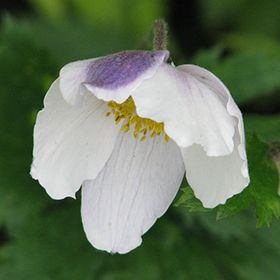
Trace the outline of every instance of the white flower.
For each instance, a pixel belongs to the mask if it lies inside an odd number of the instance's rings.
[[[188,182],[205,207],[211,208],[221,203],[225,203],[228,198],[242,191],[249,183],[242,115],[227,89],[219,79],[207,70],[193,65],[185,65],[174,67],[166,63],[169,53],[165,51],[150,52],[146,51],[127,51],[108,56],[71,63],[62,68],[59,79],[54,82],[45,98],[44,109],[38,113],[34,134],[34,159],[31,171],[33,178],[37,179],[53,199],[61,199],[68,196],[74,197],[82,184],[82,220],[87,237],[94,247],[111,252],[127,253],[141,244],[141,237],[167,209],[176,195],[185,171]]]

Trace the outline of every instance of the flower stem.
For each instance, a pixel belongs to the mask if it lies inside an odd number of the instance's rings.
[[[154,34],[154,38],[153,45],[154,51],[159,51],[166,50],[167,42],[167,25],[164,20],[160,19],[159,19],[155,21],[153,27]]]

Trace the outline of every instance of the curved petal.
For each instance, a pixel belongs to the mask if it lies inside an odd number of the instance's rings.
[[[114,100],[118,103],[122,103],[129,97],[131,92],[137,88],[142,82],[144,80],[151,77],[155,72],[158,66],[168,59],[169,53],[168,51],[149,52],[147,51],[126,51],[98,58],[74,62],[68,64],[61,69],[60,74],[60,87],[62,94],[67,102],[73,105],[79,106],[83,104],[84,86],[95,95],[99,99],[106,101]]]
[[[85,59],[87,60],[82,60],[70,63],[64,66],[60,71],[59,77],[60,89],[61,93],[63,97],[70,105],[75,106],[83,106],[85,101],[84,90],[83,82],[85,82],[87,75],[87,71],[91,63],[95,63],[93,62],[97,59]]]
[[[233,152],[229,155],[217,157],[208,157],[201,146],[196,144],[190,147],[181,149],[186,168],[186,176],[188,181],[194,192],[196,197],[202,201],[205,208],[213,208],[219,204],[224,204],[227,199],[240,192],[249,184],[249,177],[246,156],[244,160],[245,148],[244,143],[241,145],[238,132],[237,131],[234,137],[235,147]],[[241,146],[243,147],[243,153],[239,151]]]
[[[181,147],[186,148],[194,144],[198,144],[202,145],[208,156],[219,156],[231,154],[234,148],[233,137],[238,119],[228,111],[227,104],[229,98],[229,94],[225,86],[222,93],[216,90],[222,83],[217,79],[214,84],[214,86],[210,86],[206,83],[201,82],[195,75],[182,71],[181,67],[177,69],[167,64],[163,64],[157,68],[155,75],[151,78],[146,80],[131,94],[136,106],[138,115],[144,118],[149,118],[158,122],[164,122],[166,133]],[[206,70],[199,67],[204,75]]]
[[[225,85],[213,74],[207,70],[198,66],[192,65],[183,65],[178,67],[179,70],[187,72],[194,76],[198,80],[205,84],[215,92],[217,93],[217,97],[219,97],[226,106],[229,113],[238,119],[237,128],[235,126],[234,146],[237,147],[240,158],[243,160],[243,164],[241,170],[244,177],[248,179],[248,185],[249,183],[249,177],[247,159],[245,144],[245,140],[244,127],[243,120],[241,112],[236,104],[233,99]]]
[[[69,196],[73,197],[85,179],[94,179],[104,166],[111,154],[121,127],[116,125],[112,116],[106,117],[105,115],[109,108],[105,103],[99,100],[89,93],[86,97],[85,106],[80,108],[71,106],[63,99],[59,89],[59,80],[56,80],[53,84],[48,92],[44,101],[45,108],[39,112],[34,131],[34,149],[33,154],[34,158],[31,170],[31,175],[38,180],[52,198],[59,199]]]
[[[118,138],[116,146],[108,162],[95,180],[83,182],[82,191],[82,216],[84,228],[88,238],[94,247],[114,253],[126,253],[133,249],[141,244],[141,237],[168,208],[179,188],[184,172],[184,166],[180,150],[176,144],[171,139],[169,143],[166,143],[162,135],[142,141],[133,139],[133,132],[131,129],[127,134],[121,133]]]
[[[153,76],[159,65],[166,61],[169,55],[168,51],[149,52],[147,51],[126,51],[104,57],[103,57],[91,63],[89,67],[87,79],[84,83],[87,89],[91,91],[96,97],[105,101],[110,101],[112,100],[118,103],[124,102],[130,95],[144,80]]]

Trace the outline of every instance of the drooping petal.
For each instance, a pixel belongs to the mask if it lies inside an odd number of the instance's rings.
[[[196,197],[202,201],[205,208],[213,208],[219,204],[224,204],[227,199],[240,192],[249,184],[249,177],[246,156],[243,159],[244,155],[239,151],[242,145],[243,147],[243,152],[245,152],[244,142],[241,146],[240,137],[237,131],[236,132],[234,138],[235,147],[233,152],[229,155],[216,157],[208,157],[201,146],[196,144],[190,147],[181,149],[186,168],[186,176],[188,181],[194,192]]]
[[[213,74],[207,70],[203,68],[193,65],[183,65],[178,67],[179,70],[189,73],[201,82],[205,84],[215,92],[217,93],[217,97],[219,97],[226,106],[227,109],[230,114],[238,119],[237,128],[235,132],[236,136],[236,141],[235,146],[238,145],[238,149],[240,157],[244,160],[244,165],[242,171],[245,177],[248,176],[247,159],[245,147],[245,140],[244,127],[243,120],[241,112],[230,94],[230,93],[223,83]]]
[[[83,88],[84,86],[94,94],[99,99],[106,101],[114,100],[118,103],[124,102],[129,96],[131,92],[141,84],[143,80],[151,77],[155,72],[158,66],[162,64],[168,58],[169,52],[167,51],[150,52],[146,51],[126,51],[94,59],[84,60],[70,63],[63,67],[60,72],[60,89],[66,101],[73,105],[79,105],[83,104]]]
[[[169,143],[166,143],[162,135],[142,141],[133,139],[133,132],[131,129],[127,134],[121,133],[118,138],[116,146],[108,162],[95,180],[83,182],[82,191],[82,215],[84,228],[88,238],[94,247],[114,253],[116,252],[123,253],[128,252],[141,244],[141,236],[153,225],[157,218],[164,214],[177,192],[184,173],[184,166],[180,150],[176,144],[171,139]]]
[[[70,105],[75,106],[83,106],[85,101],[84,91],[84,87],[83,82],[85,82],[87,77],[87,71],[91,63],[95,63],[93,62],[97,59],[88,59],[79,61],[72,62],[64,66],[60,71],[59,77],[60,89],[61,93],[63,97]]]
[[[208,158],[202,149],[195,145],[186,150],[183,154],[185,163],[187,169],[186,176],[196,195],[203,203],[205,207],[209,207],[211,208],[221,203],[225,203],[228,198],[242,191],[250,182],[248,170],[247,158],[246,154],[244,128],[242,115],[238,107],[231,96],[228,90],[218,78],[210,72],[200,67],[193,65],[185,65],[177,67],[180,70],[189,73],[201,82],[213,90],[225,105],[230,115],[234,116],[238,121],[235,127],[234,139],[234,149],[233,153],[227,156],[214,158],[216,157]],[[203,176],[199,176],[199,174],[203,174]]]
[[[59,80],[56,80],[53,84],[48,92],[44,101],[45,108],[39,112],[34,131],[34,149],[33,154],[34,158],[31,171],[33,178],[38,179],[41,184],[52,198],[59,199],[69,196],[74,197],[76,192],[79,188],[84,180],[89,179],[94,179],[105,164],[110,156],[115,144],[120,127],[116,125],[112,116],[106,117],[105,115],[109,108],[105,103],[99,100],[90,93],[85,97],[86,101],[84,107],[74,107],[65,102],[59,89]]]
[[[181,147],[186,148],[194,144],[200,144],[205,149],[207,156],[217,156],[228,155],[233,151],[234,147],[233,137],[235,132],[235,127],[238,122],[238,118],[227,107],[230,97],[228,91],[218,78],[213,82],[213,86],[203,82],[194,75],[192,73],[184,72],[182,67],[177,69],[166,64],[162,64],[157,70],[153,77],[144,81],[132,94],[137,110],[138,115],[145,118],[149,118],[158,122],[164,122],[165,130],[168,135]],[[208,71],[197,66],[197,72],[201,68],[202,77]]]

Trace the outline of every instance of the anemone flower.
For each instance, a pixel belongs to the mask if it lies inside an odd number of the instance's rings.
[[[114,253],[126,253],[141,244],[141,237],[169,207],[177,192],[185,172],[189,184],[205,207],[210,208],[225,203],[228,198],[242,191],[249,183],[242,115],[225,85],[212,73],[196,65],[183,65],[176,67],[167,63],[169,51],[126,51],[102,57],[69,63],[61,69],[59,77],[52,85],[44,99],[44,108],[38,115],[34,132],[34,158],[31,171],[32,176],[39,181],[53,199],[62,199],[68,196],[73,197],[82,185],[82,219],[87,238],[95,248]]]

